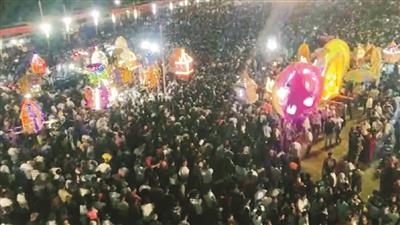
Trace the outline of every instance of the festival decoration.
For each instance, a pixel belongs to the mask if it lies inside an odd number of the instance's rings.
[[[247,72],[245,72],[241,78],[241,79],[237,81],[234,88],[236,95],[237,100],[244,103],[251,104],[255,103],[258,99],[257,89],[257,85],[253,79],[249,76]]]
[[[123,49],[128,48],[128,44],[125,38],[121,36],[117,37],[117,38],[114,44],[114,45],[116,49],[119,48]]]
[[[36,101],[35,101],[29,97],[28,97],[23,100],[21,107],[20,118],[22,125],[23,131],[26,133],[31,134],[39,132],[43,127],[44,125],[44,115],[42,111],[40,106],[38,105]]]
[[[38,76],[31,74],[27,74],[18,80],[17,85],[19,90],[22,95],[29,94],[36,94],[40,92],[41,91],[41,87],[42,79]]]
[[[103,52],[96,47],[96,48],[91,57],[91,63],[94,64],[102,64],[106,66],[108,65],[108,61],[107,57],[104,52]]]
[[[138,61],[136,56],[131,50],[127,49],[120,49],[113,52],[115,52],[114,54],[116,58],[116,65],[118,68],[122,68],[123,67],[131,71],[132,71],[139,67],[140,65],[139,61]]]
[[[91,84],[96,86],[97,85],[101,83],[101,81],[108,80],[109,77],[108,72],[106,69],[105,65],[104,65],[100,63],[94,63],[96,64],[91,64],[87,66],[87,67],[89,71],[89,81]]]
[[[399,45],[398,45],[393,41],[384,49],[383,50],[383,58],[386,63],[392,63],[392,64],[396,63],[400,61],[400,50]]]
[[[300,62],[287,66],[277,78],[272,95],[272,102],[275,110],[286,119],[295,119],[314,110],[320,100],[323,84],[322,76],[318,67]]]
[[[194,72],[193,65],[193,59],[190,55],[186,53],[185,49],[181,48],[175,48],[170,58],[169,63],[169,67],[171,72],[173,72],[178,79],[189,79],[193,73]]]
[[[252,80],[248,74],[246,74],[244,78],[244,87],[246,91],[247,101],[247,102],[251,104],[255,103],[258,99],[257,89],[257,85],[253,79]]]
[[[351,81],[358,83],[367,81],[371,82],[372,81],[379,81],[381,74],[381,67],[382,61],[380,49],[374,45],[368,44],[365,47],[359,44],[354,52],[355,69],[349,72],[345,75],[344,80]]]
[[[380,47],[372,46],[372,49],[370,55],[370,60],[371,66],[370,70],[377,80],[379,81],[381,75],[382,61],[382,56]]]
[[[339,94],[339,91],[341,87],[343,79],[343,75],[346,73],[349,68],[350,64],[350,51],[347,43],[339,39],[333,39],[328,42],[324,47],[324,57],[325,65],[323,70],[324,84],[324,89],[322,95],[322,99],[326,100]]]
[[[85,107],[90,108],[94,108],[94,96],[93,89],[91,87],[87,86],[88,87],[85,87],[84,91],[84,95]]]
[[[152,65],[142,72],[142,78],[143,86],[147,88],[145,89],[153,89],[157,87],[158,87],[160,78],[161,71],[159,67],[156,65]]]
[[[311,63],[311,57],[310,50],[308,44],[304,43],[302,43],[299,47],[297,52],[298,60],[302,62]]]
[[[345,77],[344,76],[344,80],[348,81],[357,82],[355,83],[368,82],[366,81],[370,82],[374,81],[376,76],[370,70],[358,69],[357,70],[353,70],[347,73]]]
[[[46,73],[47,65],[45,61],[37,54],[33,54],[33,56],[31,62],[31,70],[36,74],[42,76]]]

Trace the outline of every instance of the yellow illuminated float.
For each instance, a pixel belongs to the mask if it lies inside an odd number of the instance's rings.
[[[381,51],[378,47],[368,44],[364,47],[360,45],[356,48],[354,56],[355,56],[355,61],[354,70],[350,71],[345,75],[344,80],[359,83],[368,81],[369,82],[375,81],[379,81],[381,74],[381,66],[382,62]]]
[[[182,48],[176,48],[173,52],[170,58],[169,63],[169,67],[171,72],[173,72],[178,79],[189,79],[192,75],[194,71],[193,66],[193,58]]]
[[[338,95],[342,84],[344,74],[346,73],[349,68],[350,64],[350,51],[349,47],[345,41],[338,39],[333,39],[328,42],[324,47],[324,55],[325,65],[323,71],[324,85],[324,89],[322,93],[322,99],[325,100]]]

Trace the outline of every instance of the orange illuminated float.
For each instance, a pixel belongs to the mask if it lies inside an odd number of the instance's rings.
[[[160,68],[156,65],[150,65],[146,70],[142,71],[142,74],[141,74],[143,86],[148,90],[157,88],[159,85],[160,78],[161,72]]]
[[[193,64],[193,59],[190,55],[186,53],[185,49],[181,48],[176,48],[173,52],[170,58],[169,63],[170,71],[174,73],[177,79],[190,79],[194,71]]]
[[[302,62],[311,63],[311,57],[310,50],[308,44],[304,43],[303,43],[299,46],[297,54],[298,60]]]
[[[323,51],[324,55],[323,59],[324,61],[324,66],[322,74],[324,79],[324,89],[322,93],[322,100],[327,100],[338,95],[343,81],[343,76],[348,70],[350,66],[350,51],[349,47],[345,41],[338,39],[333,39],[328,42],[324,47]]]
[[[43,128],[44,124],[44,115],[42,111],[40,106],[38,105],[36,101],[35,101],[29,97],[28,97],[23,100],[23,102],[21,106],[20,118],[22,125],[23,131],[26,133],[30,134],[37,133]]]
[[[47,65],[45,61],[37,54],[33,54],[33,56],[31,62],[31,70],[36,74],[42,76],[46,73]]]

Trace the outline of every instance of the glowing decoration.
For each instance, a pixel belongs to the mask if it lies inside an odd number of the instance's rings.
[[[119,71],[115,74],[118,75],[120,79],[119,81],[120,81],[126,84],[130,84],[133,82],[133,78],[134,70],[135,70],[140,67],[140,64],[135,54],[128,48],[128,44],[126,40],[126,39],[121,36],[119,36],[116,40],[114,45],[115,47],[114,52],[113,54],[116,60],[115,61],[115,66]]]
[[[248,104],[252,104],[256,102],[258,99],[257,89],[257,85],[251,77],[245,72],[241,79],[237,82],[235,86],[236,98],[240,101]]]
[[[344,79],[347,81],[352,81],[358,83],[365,82],[369,81],[368,82],[374,81],[376,78],[375,74],[373,74],[370,70],[356,69],[358,70],[353,70],[348,72],[345,77]]]
[[[251,104],[255,103],[258,99],[257,89],[257,85],[253,79],[252,80],[248,74],[247,73],[244,77],[244,86],[246,91],[247,101],[247,102]]]
[[[360,44],[355,51],[355,68],[357,69],[351,71],[345,75],[344,79],[350,81],[356,82],[373,81],[379,81],[381,74],[381,67],[382,61],[381,52],[379,48],[370,44],[368,44],[364,47]]]
[[[128,44],[125,38],[121,36],[119,36],[116,40],[114,44],[114,45],[116,49],[119,48],[123,49],[128,48]]]
[[[92,109],[94,106],[94,98],[93,89],[91,87],[87,86],[88,87],[85,87],[84,91],[84,95],[85,107],[90,108]]]
[[[140,65],[139,61],[137,59],[136,55],[130,50],[125,48],[119,53],[121,54],[115,54],[116,58],[116,66],[119,67],[124,67],[129,70],[132,71],[138,68]]]
[[[103,64],[97,63],[95,64],[91,64],[87,66],[87,67],[89,71],[89,80],[91,84],[96,85],[100,84],[102,81],[107,80],[108,80],[109,76],[105,66]]]
[[[29,95],[26,96],[28,97],[24,99],[21,106],[20,118],[22,125],[23,131],[28,134],[31,134],[39,132],[43,127],[44,125],[44,115],[42,111],[40,106],[37,103],[37,102],[32,99],[31,99]]]
[[[102,64],[106,66],[108,65],[108,61],[107,57],[104,52],[100,51],[96,46],[96,50],[93,53],[91,58],[91,62],[92,64],[96,64],[98,63]]]
[[[29,93],[34,94],[39,93],[41,90],[42,79],[38,76],[32,74],[30,75],[25,75],[21,78],[19,79],[17,83],[18,89],[20,92],[20,93],[24,95]]]
[[[303,43],[299,46],[297,54],[298,58],[299,61],[307,63],[311,63],[311,57],[310,50],[308,44],[304,43]]]
[[[370,62],[371,66],[370,70],[373,75],[374,75],[376,80],[379,81],[381,75],[382,59],[381,49],[375,46],[372,46],[372,49],[370,55]]]
[[[161,71],[159,67],[156,65],[152,65],[142,72],[142,78],[143,86],[147,89],[153,89],[157,87],[158,87],[160,78]]]
[[[33,54],[33,56],[31,62],[31,69],[35,74],[43,76],[41,75],[44,75],[46,73],[47,65],[45,61],[37,54]]]
[[[104,109],[108,108],[110,102],[111,94],[112,94],[107,86],[103,85],[93,89],[90,87],[85,87],[84,94],[85,107],[97,110]]]
[[[276,81],[272,95],[272,102],[275,110],[286,119],[295,119],[314,110],[319,101],[323,87],[323,80],[319,68],[309,64],[300,62],[288,66],[281,72]]]
[[[265,84],[265,89],[268,93],[272,93],[274,85],[275,85],[275,80],[274,80],[269,77],[267,77],[266,86]]]
[[[349,68],[350,64],[350,50],[346,42],[339,39],[333,39],[328,42],[324,47],[324,55],[325,65],[323,70],[324,84],[324,89],[322,95],[322,99],[326,100],[339,94],[340,89],[342,84],[344,74],[346,73]]]
[[[398,45],[393,41],[384,49],[383,50],[383,58],[386,63],[392,63],[392,64],[396,63],[400,61],[400,50],[399,45]]]
[[[189,79],[192,75],[194,71],[193,66],[193,59],[190,55],[186,53],[185,49],[181,48],[176,48],[173,52],[171,56],[169,61],[169,65],[171,72],[175,73],[176,78],[181,79]]]

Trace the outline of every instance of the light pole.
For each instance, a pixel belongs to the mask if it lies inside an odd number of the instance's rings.
[[[162,68],[163,83],[163,87],[164,97],[166,96],[166,70],[164,57],[163,44],[163,26],[164,25],[160,24],[161,46],[161,52]]]
[[[116,29],[116,18],[114,12],[111,16],[111,20],[112,18],[114,33]]]
[[[96,32],[97,35],[98,33],[98,23],[99,15],[99,11],[95,10],[93,10],[91,14],[92,14],[93,20],[95,26]]]
[[[70,42],[70,38],[69,34],[70,30],[70,27],[72,20],[70,17],[65,17],[64,16],[63,21],[65,25],[65,32],[67,41]]]
[[[135,7],[133,12],[134,16],[135,21],[136,20],[138,16],[138,13],[136,8]]]
[[[42,7],[41,0],[38,0],[38,6],[41,18],[42,20],[43,18],[43,11]]]
[[[51,25],[47,23],[44,23],[40,25],[41,30],[42,30],[46,37],[47,41],[48,48],[50,48],[50,44],[49,37],[50,37]]]
[[[154,3],[152,3],[151,7],[152,5],[152,12],[155,16],[157,12],[157,5]]]

